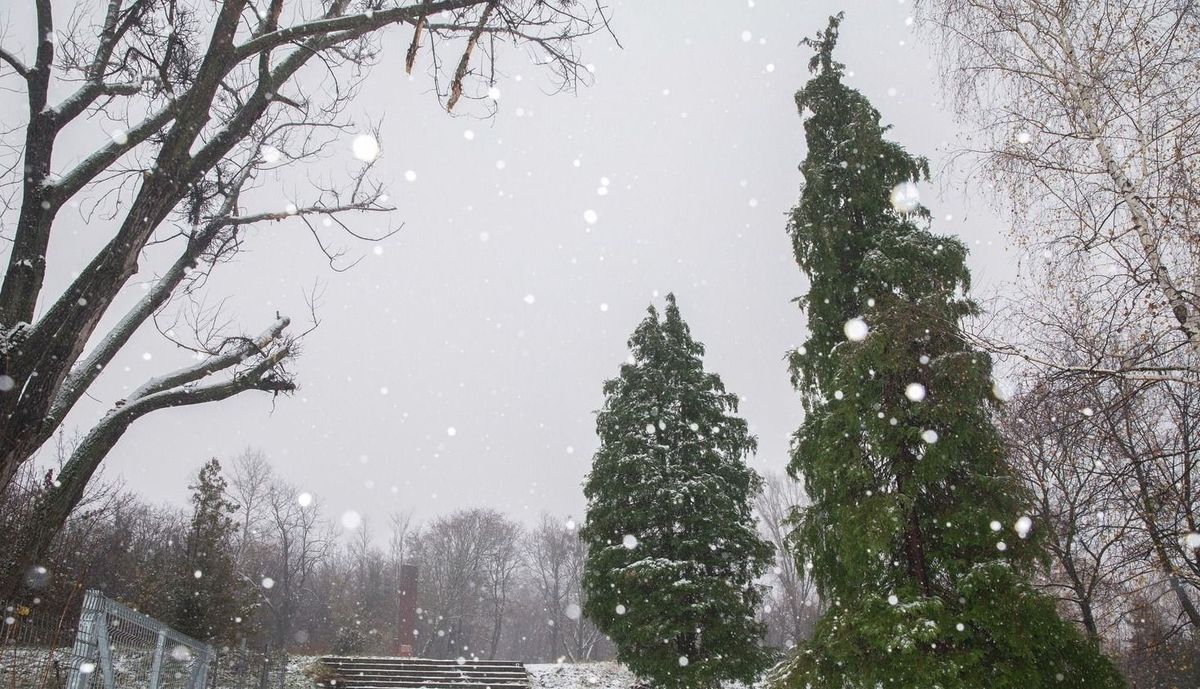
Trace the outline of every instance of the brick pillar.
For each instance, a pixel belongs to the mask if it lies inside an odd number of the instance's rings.
[[[415,642],[416,608],[418,571],[417,566],[412,564],[403,564],[400,571],[400,589],[398,627],[398,655],[404,657],[412,657]]]

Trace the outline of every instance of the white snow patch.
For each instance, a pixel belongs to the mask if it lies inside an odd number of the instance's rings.
[[[593,663],[563,663],[529,664],[525,665],[530,677],[530,682],[533,689],[627,689],[637,683],[637,679],[626,667],[614,662],[597,662]]]
[[[567,663],[537,663],[524,665],[529,674],[531,689],[629,689],[640,684],[639,679],[623,665],[614,661]],[[731,682],[722,683],[723,689],[759,689],[766,686],[765,679],[760,679],[749,688],[742,684]],[[686,657],[680,657],[680,666],[686,665]]]

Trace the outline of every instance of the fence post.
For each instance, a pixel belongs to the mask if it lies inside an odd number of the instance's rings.
[[[240,643],[240,656],[237,665],[238,670],[237,675],[237,689],[244,689],[246,677],[249,673],[249,656],[247,652],[247,640],[243,636]]]
[[[259,689],[268,689],[271,663],[271,654],[272,646],[269,641],[263,654],[263,662],[260,675]]]
[[[212,644],[206,644],[204,651],[203,661],[198,670],[198,680],[196,685],[196,689],[203,689],[207,686],[208,672],[212,664],[215,657],[215,652]]]
[[[186,689],[203,689],[206,678],[206,671],[212,649],[210,645],[206,645],[201,649],[194,649],[190,669],[186,683]]]
[[[96,619],[101,605],[99,591],[89,589],[85,591],[80,618],[72,653],[73,657],[69,671],[67,689],[86,689],[95,670],[98,661],[96,631]],[[90,671],[84,673],[82,665],[91,664]]]
[[[112,659],[108,625],[108,610],[105,606],[99,613],[94,621],[98,623],[96,627],[96,634],[102,680],[105,689],[116,689]],[[101,595],[101,604],[104,600]]]
[[[166,643],[167,635],[165,629],[159,629],[157,636],[157,640],[152,665],[150,679],[150,689],[159,689],[161,681],[162,666]]]

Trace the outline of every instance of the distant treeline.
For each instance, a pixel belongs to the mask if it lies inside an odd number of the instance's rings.
[[[25,576],[23,600],[56,615],[79,602],[79,588],[95,588],[193,635],[231,647],[241,644],[299,652],[392,654],[398,646],[399,569],[403,562],[419,566],[416,654],[429,657],[501,657],[535,661],[606,659],[613,656],[612,644],[583,616],[580,583],[585,552],[574,521],[545,515],[530,527],[492,509],[464,509],[418,524],[409,513],[396,512],[383,524],[331,514],[318,496],[304,491],[279,476],[262,452],[251,450],[223,463],[212,459],[193,477],[191,506],[155,505],[113,480],[96,482],[56,541],[49,557]],[[35,518],[33,497],[54,481],[54,471],[38,474],[28,467],[0,500],[0,534],[14,534],[23,523]],[[774,646],[787,646],[798,632],[789,610],[815,611],[809,586],[800,592],[808,601],[791,601],[781,593],[764,608]],[[788,563],[772,575],[795,588],[794,568]],[[782,502],[773,511],[781,517],[785,506]],[[780,491],[795,484],[777,481]]]

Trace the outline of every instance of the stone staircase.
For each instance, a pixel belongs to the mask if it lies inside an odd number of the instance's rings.
[[[530,689],[531,685],[527,671],[522,663],[514,661],[476,660],[446,660],[403,657],[373,657],[327,656],[320,659],[332,672],[332,677],[320,682],[319,686],[335,689]]]

